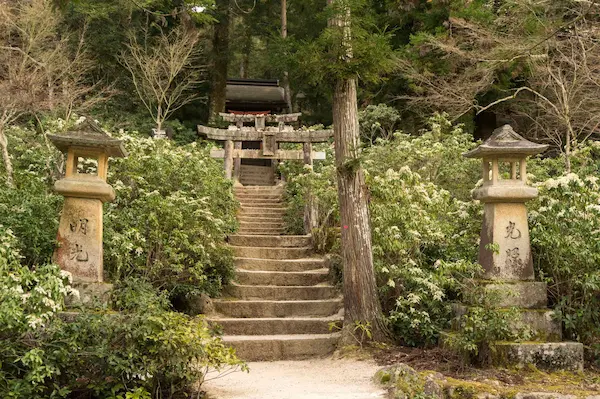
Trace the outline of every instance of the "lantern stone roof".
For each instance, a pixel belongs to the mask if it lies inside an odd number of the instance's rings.
[[[491,136],[482,144],[476,148],[468,152],[463,154],[467,158],[485,158],[497,156],[506,156],[515,155],[526,156],[538,154],[546,150],[549,145],[538,144],[530,141],[524,138],[515,132],[511,126],[507,124],[494,130]]]
[[[104,130],[89,118],[88,118],[74,129],[69,131],[64,134],[56,135],[49,134],[48,137],[55,146],[61,151],[66,152],[71,147],[80,147],[94,149],[103,149],[109,157],[125,157],[128,155],[121,140],[113,138],[107,134]]]

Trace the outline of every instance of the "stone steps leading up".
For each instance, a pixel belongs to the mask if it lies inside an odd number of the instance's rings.
[[[283,201],[283,186],[272,186],[234,187],[235,194],[241,205],[238,215],[240,226],[239,233],[229,237],[228,242],[235,255],[236,277],[226,290],[226,298],[213,300],[214,313],[208,320],[223,327],[225,342],[234,347],[241,358],[248,361],[296,359],[327,355],[333,352],[339,337],[330,331],[330,324],[341,325],[343,318],[343,301],[335,288],[327,283],[329,274],[326,259],[313,257],[311,235],[284,235],[286,206]],[[249,172],[241,182],[253,182],[264,178]]]
[[[306,271],[277,271],[251,270],[237,269],[236,274],[236,282],[242,285],[260,285],[287,286],[312,286],[324,283],[328,280],[329,273],[327,269],[321,269]]]
[[[318,258],[282,259],[260,259],[254,258],[236,257],[234,259],[234,263],[237,268],[249,271],[269,271],[292,272],[308,271],[326,268],[327,264],[324,258]]]
[[[280,286],[264,285],[260,286],[256,285],[244,285],[232,284],[227,289],[227,293],[236,299],[253,300],[295,301],[314,300],[322,300],[335,298],[339,295],[334,287],[325,285],[319,286]]]
[[[309,235],[295,236],[294,235],[282,236],[256,237],[251,235],[233,235],[229,237],[229,242],[231,245],[242,246],[271,247],[307,247],[311,245],[311,238]]]
[[[282,204],[281,201],[276,200],[254,199],[252,200],[247,200],[239,201],[242,207],[266,207],[278,209],[285,209],[285,205]]]
[[[217,312],[228,317],[248,318],[265,317],[269,318],[276,317],[308,317],[312,316],[317,317],[330,316],[336,314],[341,310],[343,303],[342,298],[318,300],[279,300],[240,300],[239,299],[220,299],[212,301]]]
[[[340,327],[344,319],[336,315],[332,317],[301,317],[279,318],[208,318],[209,322],[221,325],[228,335],[277,335],[281,334],[285,335],[292,334],[296,335],[301,334],[330,334],[330,324]]]
[[[283,194],[277,193],[250,193],[236,194],[236,197],[239,202],[245,202],[257,200],[262,201],[268,201],[272,200],[280,202],[284,201],[283,200]]]
[[[250,229],[250,230],[254,229],[258,230],[263,229],[282,229],[286,228],[284,222],[265,223],[263,222],[258,223],[246,222],[240,222],[240,228],[241,230],[246,229]]]
[[[249,207],[241,207],[239,213],[240,216],[259,217],[283,217],[286,212],[286,208],[271,208]]]
[[[311,254],[312,250],[308,247],[279,248],[269,247],[261,247],[239,246],[231,246],[234,252],[235,256],[239,257],[263,259],[277,259],[281,260],[306,258]]]
[[[261,223],[265,222],[268,223],[275,223],[282,222],[284,221],[283,217],[277,216],[273,217],[255,216],[238,216],[238,218],[237,218],[239,222],[245,222],[250,223],[254,222]]]
[[[266,361],[287,360],[292,359],[297,360],[315,357],[321,357],[332,353],[335,349],[339,338],[339,334],[296,334],[294,335],[263,335],[259,336],[251,335],[246,336],[242,335],[238,336],[233,335],[224,337],[224,342],[234,346],[239,357],[243,359],[251,359],[254,361]]]
[[[281,228],[277,229],[256,229],[247,228],[239,230],[240,233],[246,234],[250,234],[263,236],[276,235],[281,235],[285,233],[285,230]]]

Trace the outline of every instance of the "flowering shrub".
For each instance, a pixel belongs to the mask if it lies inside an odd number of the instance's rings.
[[[112,161],[109,171],[109,179],[118,195],[115,201],[105,205],[105,266],[113,281],[129,276],[144,277],[158,287],[172,291],[173,295],[204,291],[216,296],[223,285],[233,276],[233,256],[225,244],[226,235],[232,233],[237,226],[235,215],[237,204],[233,196],[231,182],[223,178],[222,165],[209,157],[209,147],[194,143],[179,147],[169,141],[123,135],[122,138],[129,153],[129,157]]]
[[[398,340],[407,345],[420,345],[435,343],[440,332],[448,327],[452,316],[451,301],[460,297],[460,280],[464,277],[472,277],[478,269],[474,264],[481,217],[481,206],[465,200],[479,178],[480,168],[476,161],[463,158],[461,154],[475,146],[470,135],[463,132],[461,126],[453,126],[444,115],[435,115],[430,122],[430,128],[417,137],[396,133],[391,141],[378,140],[376,144],[363,150],[362,163],[369,192],[374,262],[384,310],[388,314],[391,328]],[[313,234],[313,241],[325,251],[339,252],[339,215],[333,154],[330,148],[327,160],[316,164],[314,172],[289,163],[282,167],[283,174],[288,177],[287,191],[291,202],[290,219],[302,219],[305,194],[311,192],[319,203],[320,226]]]
[[[109,181],[117,192],[117,201],[105,205],[105,269],[118,287],[112,304],[119,314],[112,311],[101,313],[84,309],[77,316],[61,314],[65,295],[71,291],[67,276],[52,265],[46,265],[54,249],[62,198],[52,193],[52,186],[62,173],[64,158],[40,134],[29,128],[12,127],[9,138],[15,171],[16,188],[0,191],[0,237],[0,397],[31,399],[74,397],[122,399],[133,398],[168,398],[186,395],[192,383],[201,382],[208,371],[217,371],[244,366],[202,318],[193,318],[170,310],[170,300],[175,295],[198,291],[216,294],[232,274],[232,255],[223,242],[225,235],[235,229],[235,202],[229,181],[225,180],[218,162],[209,158],[207,146],[192,143],[183,147],[167,141],[155,141],[122,133],[130,158],[111,161]],[[62,132],[80,121],[53,120],[43,122],[49,132]]]
[[[17,239],[16,245],[23,257],[21,262],[30,265],[40,264],[49,262],[55,246],[56,233],[58,229],[58,217],[63,201],[62,197],[53,193],[52,188],[56,177],[57,166],[60,162],[60,154],[51,145],[47,145],[35,131],[28,129],[12,126],[9,130],[9,137],[15,172],[16,188],[4,187],[0,190],[0,223],[11,229]]]
[[[213,332],[202,318],[194,318],[168,311],[168,302],[164,296],[158,295],[151,284],[135,281],[118,288],[114,301],[120,314],[83,311],[66,322],[57,314],[63,309],[65,294],[78,294],[69,285],[70,275],[54,265],[45,265],[32,269],[21,265],[16,239],[10,231],[0,225],[0,354],[0,398],[38,399],[76,394],[94,398],[122,398],[126,392],[148,398],[161,398],[184,392],[194,383],[202,380],[209,371],[221,371],[245,366],[236,357],[233,350],[225,345]]]
[[[118,194],[115,202],[105,204],[104,240],[105,268],[110,280],[115,281],[128,277],[143,277],[150,280],[157,287],[168,290],[175,296],[195,292],[205,292],[216,296],[223,285],[231,278],[233,271],[232,255],[225,245],[225,236],[236,229],[235,213],[237,204],[233,196],[231,182],[223,177],[222,168],[218,161],[210,158],[208,146],[196,143],[180,146],[168,140],[159,141],[119,131],[129,154],[125,159],[111,159],[108,180]],[[33,265],[48,262],[54,250],[62,197],[53,193],[52,187],[63,171],[64,157],[40,134],[30,129],[19,127],[10,127],[11,153],[14,159],[16,188],[0,190],[0,219],[4,225],[10,228],[18,239],[17,246],[24,256],[23,263]],[[85,118],[74,120],[49,119],[43,123],[48,132],[57,133],[63,132],[82,122]]]
[[[539,275],[549,283],[549,292],[551,301],[561,313],[567,337],[595,346],[595,352],[600,351],[599,336],[600,315],[597,310],[600,305],[600,188],[598,177],[592,175],[584,177],[571,173],[558,178],[549,179],[537,185],[540,192],[539,197],[531,207],[530,216],[530,224],[535,266]]]

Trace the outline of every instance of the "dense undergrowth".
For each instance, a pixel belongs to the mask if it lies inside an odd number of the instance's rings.
[[[378,138],[372,145],[368,136],[361,157],[367,185],[372,226],[373,253],[381,300],[390,328],[398,342],[412,346],[432,345],[438,342],[441,332],[449,329],[453,317],[452,302],[467,301],[475,304],[471,311],[456,322],[463,326],[464,334],[451,341],[459,350],[473,356],[492,339],[525,339],[529,333],[525,328],[515,328],[509,312],[497,312],[485,304],[490,300],[481,294],[476,298],[464,298],[464,293],[473,291],[469,281],[478,274],[477,255],[482,216],[482,205],[470,199],[470,191],[477,185],[481,175],[479,162],[464,158],[462,154],[477,145],[460,125],[452,125],[443,114],[430,118],[429,128],[414,137],[397,131],[387,139]],[[551,301],[563,323],[566,338],[580,341],[599,352],[598,308],[600,249],[600,200],[597,175],[600,170],[600,144],[591,142],[579,149],[573,157],[573,174],[564,174],[564,160],[536,158],[530,161],[529,180],[541,190],[539,198],[529,203],[531,236],[537,277],[548,282]],[[300,220],[308,193],[315,197],[319,207],[319,227],[312,232],[318,248],[335,256],[340,250],[339,217],[332,150],[328,147],[328,158],[310,170],[291,163],[283,164],[282,171],[288,181],[287,189],[291,205],[287,220]],[[291,223],[289,230],[300,234],[302,226]],[[375,126],[390,125],[388,120]],[[376,122],[366,118],[371,126]]]
[[[92,303],[78,310],[78,316],[61,317],[66,294],[75,295],[68,276],[51,263],[62,200],[51,189],[64,167],[64,157],[34,127],[12,126],[9,132],[15,175],[15,188],[4,187],[0,194],[0,387],[2,398],[183,398],[210,371],[244,366],[202,317],[192,317],[174,310],[172,303],[200,293],[216,296],[232,276],[233,266],[232,255],[225,245],[225,236],[236,229],[235,212],[236,205],[229,181],[222,177],[222,167],[208,156],[208,147],[201,143],[179,145],[171,141],[156,141],[133,132],[115,132],[123,141],[130,156],[110,162],[109,181],[115,189],[118,199],[104,205],[105,278],[116,285],[109,304]],[[59,133],[74,127],[79,121],[43,120],[46,133]],[[95,168],[94,162],[86,162],[82,167]]]

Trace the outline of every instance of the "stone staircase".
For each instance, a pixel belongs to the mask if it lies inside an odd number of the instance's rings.
[[[236,279],[225,294],[224,298],[213,300],[215,314],[208,319],[222,326],[225,334],[224,341],[235,347],[239,356],[246,361],[259,361],[297,359],[328,355],[334,351],[340,334],[328,330],[331,322],[341,327],[343,301],[336,289],[327,283],[328,273],[325,259],[314,256],[310,236],[283,236],[285,206],[282,201],[283,186],[256,186],[252,187],[236,187],[235,193],[242,206],[239,214],[240,234],[229,237],[229,242],[235,253]]]
[[[247,165],[241,163],[240,174],[240,183],[245,186],[274,186],[275,182],[275,176],[273,167],[269,166]]]

